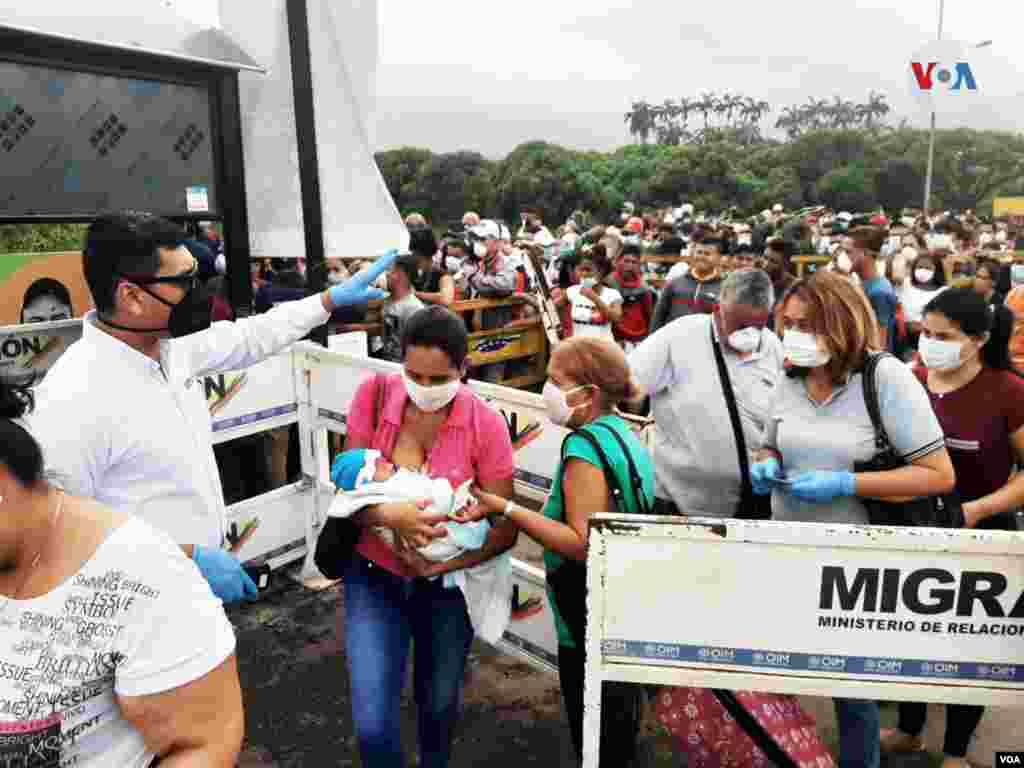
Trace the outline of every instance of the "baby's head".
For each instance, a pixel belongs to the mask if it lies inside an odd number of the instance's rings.
[[[366,449],[352,449],[339,454],[334,461],[331,470],[331,478],[338,490],[351,491],[370,482],[382,482],[391,478],[395,473],[395,465],[383,459],[379,451]]]

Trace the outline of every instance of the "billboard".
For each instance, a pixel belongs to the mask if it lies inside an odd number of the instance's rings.
[[[206,87],[81,72],[0,60],[0,148],[6,184],[0,195],[0,216],[55,215],[91,215],[100,210],[123,209],[147,210],[164,215],[216,212],[217,208],[212,141],[211,107]]]

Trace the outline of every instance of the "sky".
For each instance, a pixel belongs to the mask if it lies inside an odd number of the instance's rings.
[[[469,149],[497,158],[524,141],[541,139],[576,148],[605,150],[631,142],[623,117],[633,100],[660,102],[706,91],[731,91],[766,100],[777,107],[764,124],[770,129],[783,106],[804,101],[809,97],[865,100],[872,89],[886,93],[897,123],[903,116],[922,128],[929,120],[910,95],[908,80],[911,55],[937,36],[939,0],[804,0],[680,3],[652,0],[523,0],[511,4],[495,0],[416,2],[410,0],[378,0],[379,27],[376,127],[377,150],[413,145],[439,152]],[[1024,22],[1024,5],[1003,0],[945,0],[944,36],[970,44],[991,39],[993,45],[970,56],[980,88],[974,103],[940,115],[939,126],[1018,129],[1024,119],[1024,84],[1018,34]],[[207,0],[175,0],[182,12],[215,21]]]

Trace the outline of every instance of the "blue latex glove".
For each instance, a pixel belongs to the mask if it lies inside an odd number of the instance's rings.
[[[334,286],[328,289],[328,295],[335,309],[346,306],[365,304],[369,301],[383,299],[386,294],[377,288],[370,287],[373,282],[393,265],[399,254],[397,250],[391,250],[375,260],[371,267],[361,272],[342,284]]]
[[[773,487],[772,480],[777,480],[781,478],[781,469],[778,461],[774,458],[767,459],[753,464],[750,469],[750,473],[752,489],[755,494],[761,496],[769,495],[772,491]]]
[[[802,501],[821,504],[830,502],[837,498],[855,496],[855,477],[852,472],[812,471],[795,477],[787,489],[789,493]]]
[[[223,549],[203,547],[196,545],[193,549],[193,559],[203,576],[209,584],[214,594],[226,604],[238,602],[247,597],[254,597],[258,592],[257,586],[243,569],[239,561],[232,555]]]

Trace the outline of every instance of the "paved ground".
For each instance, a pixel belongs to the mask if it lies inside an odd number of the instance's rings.
[[[240,767],[313,768],[321,766],[359,766],[359,762],[349,710],[349,689],[342,648],[342,629],[339,621],[340,589],[334,586],[318,593],[306,590],[278,574],[274,586],[258,603],[229,611],[238,635],[239,663],[247,713],[247,747]],[[571,766],[573,762],[567,728],[562,717],[557,680],[477,644],[467,682],[464,715],[458,727],[452,768],[522,766]],[[686,764],[672,750],[671,743],[649,726],[636,768],[675,768]],[[403,708],[403,729],[410,757],[409,766],[415,766],[413,704],[407,692]],[[827,701],[805,701],[818,717],[826,740],[835,743]],[[883,762],[883,768],[929,768],[939,764],[922,757]]]

